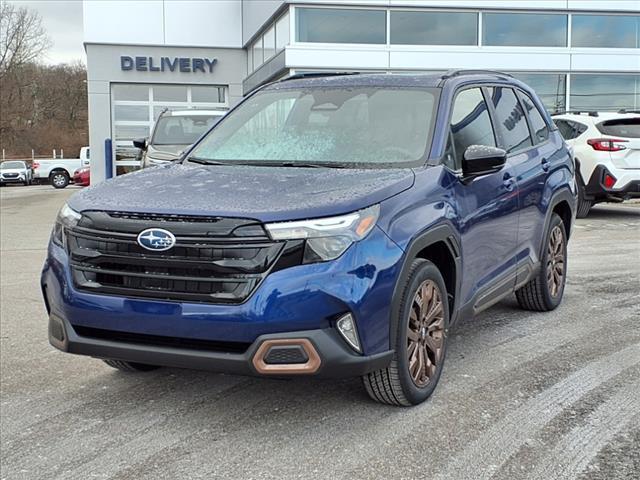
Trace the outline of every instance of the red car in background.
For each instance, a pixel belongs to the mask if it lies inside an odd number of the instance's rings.
[[[90,167],[85,167],[79,169],[74,172],[73,179],[74,184],[81,186],[86,186],[90,185]]]

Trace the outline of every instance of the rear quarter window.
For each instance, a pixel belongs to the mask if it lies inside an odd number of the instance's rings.
[[[611,136],[617,136],[627,138],[640,138],[640,117],[636,118],[633,118],[610,120],[602,122],[595,126],[603,134]]]

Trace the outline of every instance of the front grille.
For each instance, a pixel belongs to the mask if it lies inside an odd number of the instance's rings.
[[[156,335],[141,334],[79,326],[73,326],[74,330],[79,336],[102,340],[160,347],[165,347],[233,353],[245,353],[251,344],[242,342],[226,342],[172,337]]]
[[[1,175],[5,178],[18,178],[19,174],[17,173],[4,173]]]
[[[270,239],[261,224],[253,220],[228,218],[89,212],[84,214],[78,225],[66,231],[66,244],[75,286],[80,290],[125,296],[214,303],[240,303],[246,300],[270,271],[300,263],[302,247],[295,242],[276,242]],[[159,252],[146,250],[137,243],[137,234],[148,228],[163,228],[175,234],[176,244],[170,250]]]

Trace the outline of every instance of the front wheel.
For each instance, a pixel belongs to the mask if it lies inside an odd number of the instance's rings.
[[[562,299],[566,281],[567,265],[567,237],[565,227],[559,215],[553,213],[550,222],[548,231],[546,235],[541,267],[538,275],[516,292],[516,298],[521,308],[534,311],[549,311],[555,309],[560,303]]]
[[[61,171],[63,172],[55,172],[51,174],[50,179],[51,184],[54,188],[59,189],[65,188],[69,184],[70,178],[67,172]]]
[[[392,320],[396,335],[394,348],[395,352],[390,366],[363,376],[364,385],[370,397],[379,402],[392,405],[409,406],[418,404],[426,400],[433,392],[439,380],[445,359],[447,335],[449,323],[449,311],[447,291],[442,275],[434,264],[424,259],[417,259],[412,262],[409,275],[402,289],[399,311],[395,313]]]

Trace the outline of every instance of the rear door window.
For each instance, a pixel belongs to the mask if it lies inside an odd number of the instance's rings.
[[[640,138],[640,117],[635,118],[630,118],[610,120],[599,123],[596,127],[602,134],[626,138]]]
[[[496,111],[497,121],[500,126],[502,147],[509,153],[516,152],[527,148],[533,145],[531,138],[529,129],[524,111],[515,93],[511,88],[501,87],[493,87],[488,89],[491,96],[491,101]]]
[[[519,95],[529,118],[529,121],[534,135],[534,139],[536,144],[545,142],[549,137],[549,129],[547,124],[539,110],[531,98],[523,92],[519,91]]]
[[[471,88],[461,92],[455,97],[451,122],[451,129],[457,165],[461,165],[462,160],[465,150],[472,145],[496,146],[496,140],[488,110],[484,97],[480,88]]]

